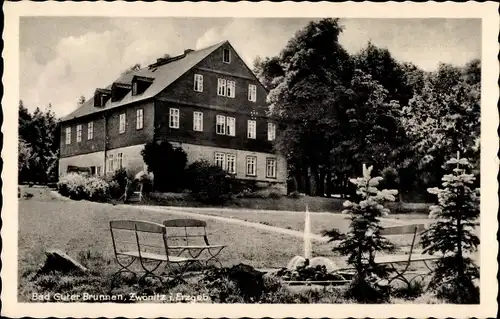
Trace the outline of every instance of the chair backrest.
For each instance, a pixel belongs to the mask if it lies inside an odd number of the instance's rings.
[[[382,229],[381,228],[380,234],[383,235],[396,235],[413,234],[422,232],[425,228],[425,224],[411,224],[409,225],[396,226],[386,227]]]
[[[136,250],[140,253],[148,252],[152,250],[157,253],[164,253],[168,255],[168,251],[166,248],[166,241],[165,237],[166,231],[166,227],[161,224],[147,221],[137,220],[115,220],[110,222],[110,230],[115,254],[120,251]]]
[[[203,220],[191,219],[173,219],[171,220],[167,220],[162,223],[167,228],[167,232],[166,236],[167,240],[174,241],[182,238],[185,242],[184,245],[189,245],[190,238],[194,239],[196,242],[196,238],[202,238],[205,244],[209,246],[206,230],[207,223]],[[172,230],[168,230],[168,228],[181,229],[183,230],[179,233]]]

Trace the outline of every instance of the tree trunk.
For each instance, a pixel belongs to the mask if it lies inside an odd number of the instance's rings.
[[[325,170],[324,168],[320,168],[319,173],[319,179],[318,188],[319,196],[324,197],[325,195]]]
[[[332,193],[331,186],[331,180],[332,176],[331,175],[331,171],[329,167],[326,172],[325,190],[325,192],[327,197],[331,197]]]
[[[308,195],[311,195],[311,188],[309,174],[309,170],[306,164],[304,167],[303,173],[304,175],[304,193]]]

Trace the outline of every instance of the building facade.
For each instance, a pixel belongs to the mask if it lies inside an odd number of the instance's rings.
[[[178,147],[182,147],[187,154],[189,163],[203,159],[220,166],[240,180],[251,181],[265,185],[277,185],[286,189],[286,162],[284,157],[273,150],[273,142],[276,136],[276,125],[267,117],[266,90],[227,41],[198,51],[187,50],[180,56],[160,60],[142,69],[123,75],[107,88],[98,88],[92,98],[62,120],[59,171],[60,176],[75,168],[88,168],[91,174],[102,175],[123,167],[134,173],[147,169],[140,153],[145,144],[153,140],[166,140]]]

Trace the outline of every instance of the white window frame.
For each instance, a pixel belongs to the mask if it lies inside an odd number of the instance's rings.
[[[257,94],[256,85],[252,84],[249,84],[248,89],[248,99],[249,101],[256,102],[256,96]]]
[[[251,176],[256,176],[257,158],[256,156],[246,156],[246,175]]]
[[[79,123],[76,127],[76,140],[77,142],[81,142],[82,140],[82,125],[80,124]]]
[[[107,165],[106,169],[107,173],[111,173],[114,172],[113,166],[114,162],[114,155],[112,154],[108,154],[107,157]]]
[[[125,133],[126,129],[126,113],[121,113],[119,116],[119,133],[121,134]]]
[[[214,165],[221,167],[221,169],[225,170],[226,168],[226,154],[224,153],[219,152],[215,152],[214,157]]]
[[[236,155],[234,154],[226,154],[226,171],[231,174],[236,174]]]
[[[226,96],[227,92],[227,88],[226,81],[227,83],[226,79],[218,78],[217,91],[217,95],[222,96]]]
[[[194,77],[194,86],[193,88],[195,92],[203,92],[203,75],[199,74],[195,74]]]
[[[277,170],[277,162],[276,158],[266,158],[266,177],[269,178],[276,178]]]
[[[216,118],[216,134],[221,135],[225,135],[226,133],[226,117],[222,115],[217,115]]]
[[[169,127],[178,129],[179,127],[179,120],[180,116],[179,109],[175,108],[170,108],[169,111]]]
[[[272,141],[276,139],[276,124],[274,123],[268,122],[268,141]]]
[[[226,81],[226,91],[227,95],[226,96],[230,98],[235,98],[235,81],[227,80]]]
[[[250,139],[256,139],[256,121],[254,120],[248,120],[247,123],[247,137]]]
[[[87,138],[88,140],[92,140],[93,138],[93,121],[89,121],[87,127],[88,125],[87,132]]]
[[[144,110],[141,108],[136,110],[136,130],[138,130],[143,129],[144,123]]]
[[[114,160],[114,165],[113,165],[115,170],[117,170],[123,168],[123,153],[116,153],[113,160]]]
[[[226,117],[226,127],[227,125],[226,134],[229,136],[235,136],[236,132],[235,119],[234,117]]]
[[[196,111],[194,112],[193,113],[193,130],[196,131],[203,131],[203,112],[200,112]]]
[[[71,127],[66,127],[65,132],[65,144],[67,145],[71,144]]]
[[[223,49],[222,60],[223,63],[230,64],[231,62],[231,50],[227,49]],[[227,52],[228,52],[228,61],[225,61],[224,58],[224,53]]]

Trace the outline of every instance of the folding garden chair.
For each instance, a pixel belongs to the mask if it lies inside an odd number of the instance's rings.
[[[167,238],[169,250],[176,251],[176,256],[180,257],[187,254],[189,258],[195,259],[200,264],[206,267],[211,261],[217,264],[221,267],[222,265],[218,257],[221,252],[226,246],[224,245],[211,245],[209,242],[206,229],[207,225],[205,221],[193,219],[173,219],[162,222],[167,229]]]
[[[157,223],[145,221],[123,220],[110,221],[110,229],[114,252],[117,263],[121,267],[113,276],[127,272],[132,273],[136,278],[137,274],[131,268],[137,259],[145,273],[138,281],[148,277],[155,277],[163,281],[161,276],[154,273],[164,262],[166,264],[167,276],[179,279],[191,264],[196,261],[194,258],[177,256],[170,255],[167,245],[166,230],[165,226]],[[176,274],[172,270],[173,265],[178,266]]]

